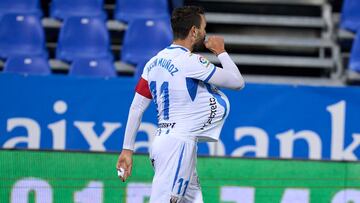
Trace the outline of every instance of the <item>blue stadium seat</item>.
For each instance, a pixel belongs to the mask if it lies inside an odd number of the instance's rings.
[[[172,8],[172,9],[176,8],[181,7],[184,5],[184,0],[171,0]]]
[[[353,42],[351,53],[350,57],[349,66],[351,70],[356,71],[360,73],[360,32],[357,32],[356,36]]]
[[[341,26],[344,30],[345,29],[355,32],[360,28],[360,1],[358,0],[344,0],[343,3],[342,11],[341,16]]]
[[[136,19],[129,23],[128,28],[125,33],[122,50],[121,51],[121,60],[126,63],[135,64],[142,63],[148,60],[155,55],[159,51],[170,45],[172,41],[172,32],[169,18],[155,18],[153,19]]]
[[[52,2],[50,8],[50,13],[51,17],[56,18],[61,20],[65,20],[66,18],[75,16],[88,17],[97,17],[101,18],[105,20],[107,17],[105,11],[104,13],[103,4],[103,0],[52,0]]]
[[[13,56],[8,58],[5,64],[4,68],[4,72],[11,73],[18,73],[42,75],[47,75],[51,74],[50,66],[49,66],[47,58],[39,56]]]
[[[110,41],[109,34],[104,21],[98,18],[78,17],[70,17],[65,20],[60,32],[56,54],[57,59],[68,61],[72,61],[78,58],[106,58],[113,59],[112,53],[110,49]]]
[[[42,11],[40,7],[40,1],[38,0],[0,0],[0,17],[6,14],[10,13],[14,13],[31,14],[40,17],[42,16]]]
[[[84,76],[88,76],[107,77],[115,77],[116,75],[116,71],[114,65],[113,60],[104,58],[100,59],[88,59],[84,58],[82,59],[78,59],[74,60],[70,68],[69,75]]]
[[[143,72],[143,69],[147,62],[148,61],[142,61],[144,62],[140,62],[136,65],[135,69],[134,76],[135,81],[138,81],[140,79]]]
[[[6,58],[13,55],[29,55],[27,54],[47,56],[47,53],[45,45],[45,40],[44,31],[40,21],[37,16],[29,15],[9,14],[5,14],[0,21],[0,58]]]
[[[120,21],[126,22],[130,22],[132,20],[136,18],[144,18],[165,17],[169,17],[169,11],[168,0],[117,0],[116,5],[115,13],[115,17],[114,18]]]

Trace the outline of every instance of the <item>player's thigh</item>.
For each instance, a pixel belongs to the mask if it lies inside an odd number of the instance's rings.
[[[155,172],[152,187],[150,202],[170,202],[170,199],[177,199],[180,201],[185,195],[188,188],[195,169],[196,159],[196,143],[192,141],[188,141],[164,135],[163,137],[160,136],[155,138],[152,148],[150,157],[153,162]]]

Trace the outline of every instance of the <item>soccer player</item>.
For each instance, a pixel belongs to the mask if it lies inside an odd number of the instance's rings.
[[[239,90],[244,87],[244,80],[237,67],[225,50],[223,37],[217,36],[211,36],[205,41],[206,30],[205,32],[206,23],[204,12],[201,8],[192,6],[174,9],[171,19],[174,40],[172,44],[158,53],[144,67],[143,73],[136,87],[136,92],[129,113],[125,133],[123,149],[118,159],[117,168],[126,170],[121,178],[124,182],[131,174],[132,166],[132,157],[136,135],[143,113],[152,99],[156,105],[158,114],[158,128],[150,150],[150,156],[155,172],[152,184],[150,203],[194,203],[203,202],[202,195],[196,171],[197,149],[197,141],[217,141],[224,122],[229,112],[229,103],[227,98],[217,87]],[[194,48],[203,44],[216,55],[221,62],[222,68],[217,67],[202,56],[192,53]]]

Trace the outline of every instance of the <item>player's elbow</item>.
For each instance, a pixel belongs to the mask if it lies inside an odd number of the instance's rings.
[[[231,89],[236,90],[240,90],[244,88],[245,86],[245,82],[243,78],[243,76],[242,78],[241,76],[237,78],[235,83],[234,84],[233,88]]]
[[[233,90],[237,90],[237,91],[241,90],[246,86],[244,85],[246,84],[242,83],[238,85],[233,88]]]

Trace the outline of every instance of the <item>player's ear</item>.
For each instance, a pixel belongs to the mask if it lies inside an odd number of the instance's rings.
[[[190,36],[196,38],[197,38],[198,32],[196,26],[192,26],[192,27],[190,31]]]

